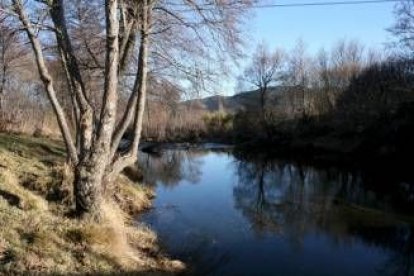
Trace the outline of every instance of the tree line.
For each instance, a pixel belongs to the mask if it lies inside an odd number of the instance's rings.
[[[235,129],[239,135],[254,136],[261,132],[263,139],[279,138],[277,134],[294,132],[299,133],[310,128],[316,129],[322,126],[340,129],[351,128],[365,128],[382,118],[395,114],[403,104],[412,102],[414,94],[413,63],[410,57],[397,55],[393,52],[386,54],[377,50],[367,49],[361,44],[356,41],[349,41],[341,40],[329,51],[322,49],[314,56],[307,55],[303,42],[299,41],[296,47],[289,54],[279,48],[271,52],[263,43],[258,46],[249,63],[240,78],[241,83],[260,94],[260,101],[257,109],[245,110],[236,114],[235,119]],[[246,125],[246,119],[251,121]]]
[[[242,143],[252,141],[276,141],[285,140],[307,132],[315,134],[332,130],[339,132],[359,133],[375,125],[385,125],[398,113],[400,109],[413,101],[413,63],[407,52],[403,55],[392,48],[382,49],[369,49],[356,40],[340,40],[329,49],[323,49],[313,54],[309,54],[303,41],[299,40],[296,46],[289,50],[283,49],[270,50],[266,44],[259,44],[250,58],[250,61],[237,79],[236,95],[231,100],[239,98],[240,107],[229,107],[229,97],[213,97],[216,106],[215,111],[209,111],[203,105],[203,101],[194,100],[187,103],[180,102],[180,91],[176,89],[173,97],[164,94],[148,102],[148,110],[157,109],[157,116],[148,115],[145,119],[144,135],[146,140],[165,141],[218,141]]]

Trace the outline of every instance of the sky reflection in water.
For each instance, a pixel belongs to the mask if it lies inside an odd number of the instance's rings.
[[[159,235],[161,241],[169,254],[190,264],[195,275],[414,275],[414,240],[413,229],[414,185],[397,180],[393,183],[379,176],[374,179],[362,173],[351,173],[332,168],[315,168],[278,160],[252,159],[230,153],[192,150],[181,151],[167,151],[160,157],[141,155],[140,164],[146,169],[145,182],[156,186],[157,196],[154,203],[154,209],[143,216],[143,221],[151,226]]]

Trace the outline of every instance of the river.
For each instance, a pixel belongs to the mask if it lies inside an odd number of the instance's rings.
[[[158,156],[141,154],[140,165],[145,170],[145,182],[155,187],[157,196],[153,208],[139,219],[157,232],[164,250],[172,257],[188,263],[192,275],[390,275],[414,275],[414,184],[397,178],[383,171],[372,174],[356,170],[351,171],[328,166],[316,167],[295,162],[265,158],[249,158],[229,151],[192,149],[188,150],[167,150]]]

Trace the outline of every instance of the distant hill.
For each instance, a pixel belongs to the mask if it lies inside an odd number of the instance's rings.
[[[260,104],[260,93],[256,90],[252,91],[241,92],[235,95],[231,96],[225,96],[217,95],[208,97],[201,99],[189,100],[182,103],[187,106],[192,106],[200,109],[204,109],[212,112],[222,110],[232,113],[236,112],[240,110],[244,110],[257,109]],[[267,101],[269,104],[273,102],[286,91],[287,87],[270,87],[267,93]]]

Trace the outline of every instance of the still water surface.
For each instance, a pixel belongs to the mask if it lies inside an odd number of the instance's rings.
[[[332,168],[316,168],[291,162],[261,158],[248,158],[228,152],[201,150],[169,150],[158,156],[141,155],[140,165],[144,167],[146,182],[156,187],[157,197],[154,202],[154,209],[145,214],[141,219],[157,232],[163,245],[170,256],[180,259],[189,264],[193,275],[414,275],[414,187],[411,183],[384,176],[380,171],[374,178],[361,172],[350,172]]]

